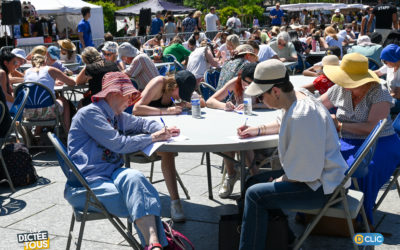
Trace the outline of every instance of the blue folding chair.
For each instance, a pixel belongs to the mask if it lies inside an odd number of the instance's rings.
[[[371,70],[378,70],[382,65],[382,64],[373,59],[368,57],[368,68]]]
[[[158,69],[160,75],[165,76],[166,76],[166,75],[169,71],[169,67],[167,66],[163,66]]]
[[[165,57],[167,62],[174,62],[174,65],[171,65],[169,69],[170,72],[177,72],[181,70],[185,69],[183,65],[179,62],[177,60],[175,56],[171,54],[167,54],[163,56]]]
[[[390,181],[381,197],[380,197],[378,201],[375,205],[373,209],[374,213],[377,210],[387,195],[388,193],[392,188],[395,183],[396,185],[397,191],[400,198],[400,185],[398,179],[400,175],[400,164],[394,171],[392,177],[391,181]],[[392,124],[395,131],[399,136],[400,134],[400,115],[399,113],[393,123],[394,124]],[[375,228],[383,221],[384,217],[376,224]]]
[[[14,91],[15,95],[18,95],[19,91],[23,88],[27,88],[30,90],[27,102],[25,108],[33,109],[40,108],[44,108],[49,107],[57,103],[55,95],[49,88],[44,85],[40,83],[32,82],[24,82],[17,87]],[[29,131],[30,131],[29,127],[36,126],[50,127],[54,127],[56,133],[59,138],[60,134],[60,127],[63,127],[62,118],[57,107],[55,107],[55,118],[47,120],[32,120],[22,119],[21,124],[23,128],[24,126],[23,133],[24,141],[28,148],[35,147],[31,145],[30,135]],[[38,147],[44,147],[42,146],[35,146]]]
[[[125,226],[119,218],[109,213],[102,203],[98,199],[90,187],[88,183],[80,171],[72,161],[68,155],[65,146],[63,145],[55,134],[48,132],[47,134],[55,149],[62,170],[67,179],[67,184],[74,187],[84,187],[86,190],[86,199],[84,211],[74,208],[73,210],[69,233],[66,249],[70,249],[75,221],[81,222],[78,239],[76,245],[76,249],[80,249],[82,241],[84,229],[86,221],[108,219],[133,249],[142,249],[141,245],[135,239],[132,234],[132,225],[128,220],[128,227]],[[95,210],[100,212],[91,212]]]
[[[216,88],[217,88],[220,75],[220,71],[219,71],[215,69],[209,69],[211,70],[207,70],[204,75],[204,83],[201,83],[200,88],[201,93],[203,98],[206,100],[210,97],[216,92]]]
[[[327,203],[321,209],[305,210],[294,210],[292,211],[312,214],[316,215],[315,216],[311,223],[306,228],[306,229],[294,248],[295,250],[299,249],[303,243],[322,217],[323,216],[327,216],[337,218],[346,218],[352,242],[354,237],[354,230],[352,220],[356,218],[360,212],[363,220],[366,232],[369,233],[370,231],[368,222],[363,205],[364,195],[359,189],[357,178],[365,177],[368,172],[368,168],[374,154],[376,142],[377,141],[382,130],[388,119],[385,119],[380,121],[365,140],[354,156],[354,161],[345,174],[345,176],[341,183],[337,186]],[[355,190],[345,188],[345,185],[350,178],[352,179]],[[358,249],[358,246],[353,242],[354,249]]]
[[[12,131],[15,130],[16,122],[19,121],[19,120],[22,115],[23,110],[27,102],[30,90],[27,88],[22,88],[21,90],[16,97],[14,102],[11,108],[10,114],[12,115],[13,119],[9,128],[4,137],[5,138],[0,138],[0,162],[2,166],[4,172],[7,178],[1,181],[2,182],[6,181],[9,185],[13,193],[14,191],[15,193],[15,189],[8,171],[3,156],[2,151],[7,141],[10,136]],[[0,123],[4,117],[5,109],[4,103],[0,103],[1,110],[0,115],[1,119],[0,120]],[[16,134],[17,136],[17,131]]]

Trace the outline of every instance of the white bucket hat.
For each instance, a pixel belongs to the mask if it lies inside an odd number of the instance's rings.
[[[274,59],[269,59],[271,60],[264,61],[258,64],[255,70],[254,75],[254,79],[245,92],[246,95],[255,96],[260,95],[272,88],[274,84],[279,84],[289,82],[289,75],[284,64],[280,60]]]

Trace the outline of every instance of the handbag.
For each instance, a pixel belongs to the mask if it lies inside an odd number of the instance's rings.
[[[163,223],[164,231],[165,234],[168,242],[168,246],[163,249],[170,250],[186,250],[185,243],[186,242],[191,248],[193,250],[195,249],[193,243],[184,235],[176,230],[172,229],[171,225],[165,222],[161,222]]]

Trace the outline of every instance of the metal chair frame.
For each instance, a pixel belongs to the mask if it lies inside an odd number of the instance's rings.
[[[64,146],[55,134],[48,132],[47,134],[56,151],[59,162],[62,168],[66,166],[69,168],[64,171],[71,171],[74,176],[79,182],[80,185],[86,189],[86,200],[83,212],[73,207],[73,210],[67,244],[66,249],[70,249],[75,221],[81,222],[78,239],[76,246],[76,249],[80,249],[81,245],[86,221],[105,219],[108,219],[111,223],[124,238],[132,248],[138,250],[142,249],[141,245],[136,240],[132,234],[132,226],[128,219],[128,227],[125,226],[119,218],[109,213],[102,203],[98,199],[90,187],[88,183],[79,170],[69,157]],[[100,210],[100,212],[93,212],[89,211],[89,206]]]
[[[382,130],[388,119],[384,119],[379,122],[358,150],[354,157],[355,160],[348,170],[343,180],[336,188],[328,201],[318,212],[313,220],[306,228],[303,234],[298,241],[294,248],[295,250],[300,249],[300,247],[325,213],[332,207],[341,203],[344,211],[343,215],[346,219],[351,236],[352,241],[354,237],[354,228],[351,219],[352,219],[349,207],[348,200],[347,191],[345,187],[346,182],[351,178],[356,189],[359,190],[357,178],[361,171],[357,172],[360,166],[364,169],[368,167],[374,153],[376,141],[377,141]],[[364,195],[362,195],[360,211],[356,211],[356,216],[361,211],[362,218],[367,232],[368,234],[370,231],[368,222],[362,202],[363,202]],[[300,212],[306,212],[309,210],[293,210]],[[358,246],[353,242],[354,249],[358,249]],[[365,170],[362,174],[366,174]]]
[[[54,126],[57,137],[60,137],[60,126],[65,130],[63,122],[63,116],[59,112],[58,108],[55,108],[56,117],[54,119],[46,120],[22,120],[21,123],[22,127],[24,127],[23,132],[24,141],[28,148],[34,148],[53,147],[51,146],[32,146],[30,140],[30,134],[27,127],[36,126]],[[55,94],[46,86],[40,83],[34,82],[25,82],[20,85],[14,90],[14,94],[17,94],[23,86],[30,88],[34,88],[34,93],[29,93],[35,95],[36,99],[37,90],[35,86],[39,86],[39,87],[44,89],[49,95],[52,100],[53,104],[51,105],[56,105],[57,102]],[[29,95],[27,105],[31,105],[33,101]],[[44,95],[42,94],[39,98],[40,98]]]
[[[6,181],[9,185],[13,193],[14,192],[16,191],[11,178],[9,174],[8,170],[6,166],[2,151],[7,141],[7,140],[10,136],[12,131],[15,130],[16,123],[20,118],[22,114],[24,108],[28,99],[30,90],[28,88],[24,88],[17,96],[14,103],[12,107],[12,110],[15,106],[16,111],[17,109],[15,116],[14,116],[9,129],[8,130],[4,138],[0,138],[0,162],[2,166],[4,172],[7,178],[1,181],[0,182],[0,183]],[[0,121],[4,118],[4,113],[5,107],[3,103],[0,103],[2,106],[2,115]]]

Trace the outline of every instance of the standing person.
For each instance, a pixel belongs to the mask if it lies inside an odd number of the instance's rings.
[[[278,3],[275,5],[275,9],[273,9],[270,11],[271,25],[272,26],[281,26],[281,25],[283,22],[283,18],[284,14],[282,10],[280,8],[280,3]]]
[[[255,15],[253,18],[253,28],[258,28],[259,26],[259,21],[257,17]]]
[[[210,13],[208,13],[205,17],[206,28],[206,32],[217,32],[220,28],[220,22],[218,17],[215,13],[215,7],[211,7],[210,9]]]
[[[194,12],[190,12],[187,17],[182,21],[182,32],[194,32],[194,31],[196,27],[196,22],[194,18],[193,19]]]
[[[381,35],[382,33],[383,40],[385,40],[388,34],[392,31],[392,27],[396,30],[398,29],[397,12],[397,11],[396,7],[392,5],[387,3],[387,1],[378,0],[378,5],[377,5],[373,8],[372,13],[368,22],[367,30],[370,30],[372,25],[373,20],[376,16],[375,31],[380,33]]]
[[[254,80],[246,90],[245,94],[252,96],[262,95],[263,102],[270,108],[282,110],[282,115],[274,122],[256,127],[241,126],[237,129],[239,137],[245,138],[263,135],[279,134],[279,157],[282,164],[282,170],[271,171],[251,177],[246,183],[249,187],[246,191],[239,249],[265,249],[265,236],[268,230],[274,230],[274,228],[268,228],[268,221],[270,217],[283,216],[283,209],[317,209],[324,205],[345,176],[345,172],[348,167],[340,151],[339,138],[334,124],[328,111],[323,104],[304,91],[295,91],[289,79],[289,75],[283,63],[278,60],[272,59],[257,65],[254,75]],[[350,180],[346,183],[346,187],[350,187]],[[312,140],[304,138],[313,138]]]
[[[345,21],[344,15],[340,13],[340,9],[336,9],[334,14],[331,19],[331,24],[337,23],[339,28],[339,29],[343,29]]]
[[[310,22],[311,18],[306,9],[303,9],[302,13],[300,17],[300,24],[304,25],[308,25]]]
[[[177,28],[175,23],[174,21],[174,17],[171,15],[170,14],[167,18],[167,23],[165,25],[164,31],[165,31],[167,42],[169,43],[170,40],[175,36],[177,32]]]
[[[194,18],[196,25],[195,30],[198,29],[196,30],[200,32],[202,29],[201,20],[200,16],[201,18],[202,12],[200,11],[195,11],[194,15],[193,16],[193,20]]]
[[[84,7],[81,9],[81,13],[83,17],[83,19],[79,22],[78,27],[78,34],[80,42],[80,48],[83,49],[86,47],[90,46],[94,46],[92,38],[92,35],[91,26],[88,20],[90,19],[91,15],[91,8],[89,7]]]
[[[239,32],[238,31],[241,27],[241,22],[239,18],[236,16],[239,15],[235,12],[234,12],[232,17],[230,17],[227,21],[226,26],[233,29],[235,32]]]
[[[366,29],[368,28],[368,23],[370,18],[371,20],[371,16],[373,9],[374,8],[370,7],[371,6],[367,7],[365,15],[362,19],[361,22],[361,28],[360,33],[361,31],[361,36],[363,35],[367,35],[367,33],[371,33],[374,32],[376,22],[376,18],[375,16],[372,20],[372,23],[370,29]]]
[[[160,19],[161,15],[161,13],[159,10],[156,14],[156,15],[152,20],[151,25],[151,29],[150,33],[151,35],[155,35],[161,32],[162,34],[164,31],[164,22]]]

